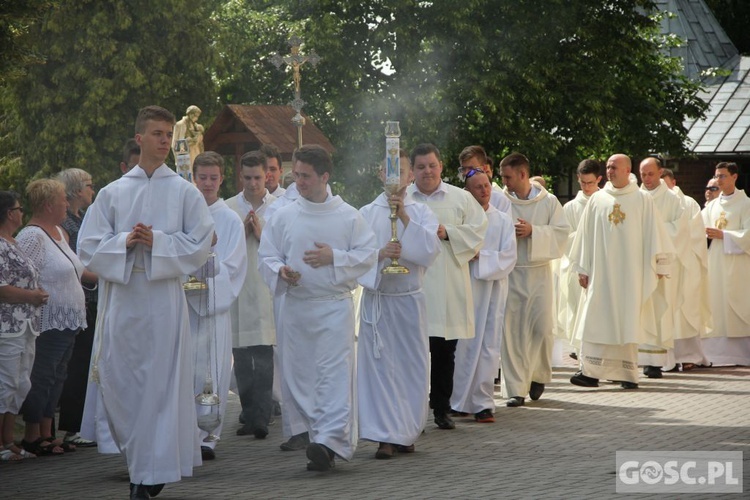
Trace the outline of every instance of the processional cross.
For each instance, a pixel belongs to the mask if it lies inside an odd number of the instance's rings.
[[[300,46],[304,40],[294,34],[287,42],[290,47],[291,54],[286,56],[281,56],[278,52],[271,57],[271,61],[279,70],[283,64],[285,64],[292,67],[293,76],[295,87],[295,98],[290,104],[297,113],[291,120],[297,128],[297,146],[302,147],[302,128],[305,123],[305,119],[301,115],[301,111],[305,103],[301,97],[300,79],[301,81],[300,68],[304,63],[309,62],[314,68],[321,59],[312,48],[309,55],[300,55]]]

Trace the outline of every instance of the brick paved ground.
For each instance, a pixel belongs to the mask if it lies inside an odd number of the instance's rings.
[[[470,419],[458,419],[455,431],[437,430],[430,420],[414,454],[383,461],[374,459],[375,444],[361,442],[352,462],[339,462],[331,473],[307,472],[304,452],[281,452],[278,447],[282,440],[278,422],[265,440],[235,436],[239,404],[234,395],[229,402],[224,439],[217,449],[217,459],[195,470],[195,476],[167,486],[159,499],[330,498],[336,499],[393,498],[403,499],[430,498],[628,498],[615,493],[615,450],[743,450],[745,491],[750,490],[750,368],[714,368],[667,374],[660,380],[641,380],[641,390],[624,391],[614,384],[603,384],[597,389],[577,388],[567,382],[574,369],[564,367],[555,371],[554,378],[541,400],[521,408],[498,407],[495,424],[478,424]],[[45,457],[16,464],[0,463],[0,499],[92,499],[127,498],[128,478],[122,457],[99,455],[93,449],[84,449],[61,457]],[[652,496],[644,498],[678,498],[686,495]]]

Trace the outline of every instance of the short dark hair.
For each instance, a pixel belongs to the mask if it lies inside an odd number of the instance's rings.
[[[439,161],[441,161],[441,157],[439,149],[433,144],[429,143],[422,143],[413,148],[410,154],[410,161],[412,165],[414,165],[416,156],[422,156],[427,155],[433,153]]]
[[[220,174],[223,176],[225,172],[224,158],[221,155],[213,151],[207,151],[199,154],[194,160],[192,168],[193,176],[195,176],[198,168],[201,167],[205,167],[218,166],[220,170]]]
[[[265,155],[260,151],[253,151],[245,153],[241,158],[240,163],[241,168],[244,167],[248,167],[248,168],[260,166],[262,167],[264,172],[268,171],[267,170],[267,159]]]
[[[671,169],[667,168],[663,168],[662,171],[660,178],[669,178],[673,180],[675,180],[674,172]]]
[[[471,145],[464,148],[459,155],[459,161],[462,162],[468,160],[472,158],[476,158],[482,165],[489,163],[488,158],[486,152],[482,146],[476,145]]]
[[[511,153],[502,159],[499,165],[500,168],[509,167],[515,170],[520,169],[526,170],[530,174],[530,163],[527,157],[520,153]]]
[[[330,154],[321,146],[316,144],[311,144],[309,145],[304,145],[294,151],[293,158],[293,163],[300,162],[305,163],[312,166],[318,176],[323,175],[325,173],[332,174],[333,164]]]
[[[281,155],[277,147],[271,144],[263,144],[259,149],[260,152],[264,154],[267,159],[276,158],[281,168],[283,163]]]
[[[127,164],[130,159],[131,155],[140,155],[141,151],[141,148],[133,138],[129,138],[125,143],[122,150],[122,163]]]
[[[734,175],[738,174],[739,170],[738,166],[736,163],[732,162],[721,162],[716,165],[715,169],[726,169],[729,173],[730,174]]]
[[[598,177],[601,176],[601,164],[597,160],[591,159],[585,159],[578,164],[577,171],[577,175],[593,174]]]
[[[142,134],[145,130],[146,122],[150,120],[168,122],[174,125],[176,122],[175,116],[168,110],[159,106],[152,105],[140,109],[135,122],[135,134]]]
[[[17,201],[20,201],[20,197],[17,192],[11,191],[0,191],[0,224],[3,224],[7,220],[10,208],[11,210]]]

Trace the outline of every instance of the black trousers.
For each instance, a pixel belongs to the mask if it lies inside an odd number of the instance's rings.
[[[439,337],[429,337],[429,341],[431,358],[431,373],[430,377],[431,385],[429,399],[430,397],[430,406],[433,410],[435,414],[443,414],[451,411],[450,400],[453,389],[453,380],[455,361],[455,352],[457,344],[457,340],[449,340]]]
[[[242,411],[242,420],[251,430],[262,429],[267,429],[273,408],[272,393],[274,365],[273,358],[273,346],[267,345],[260,345],[237,348],[233,348],[234,370]]]
[[[59,430],[74,433],[80,431],[89,375],[89,368],[93,344],[97,312],[97,302],[88,302],[86,306],[87,318],[87,328],[76,336],[72,354],[68,364],[67,375],[59,401]]]

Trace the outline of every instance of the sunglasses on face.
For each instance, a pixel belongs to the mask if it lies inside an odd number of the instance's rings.
[[[719,187],[715,186],[708,186],[704,189],[707,191],[709,191],[714,192],[719,190]]]
[[[465,179],[469,179],[470,178],[476,174],[482,172],[481,170],[471,168],[473,169],[470,169],[464,173]]]

